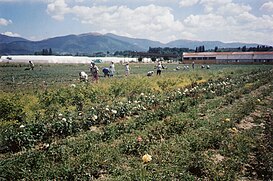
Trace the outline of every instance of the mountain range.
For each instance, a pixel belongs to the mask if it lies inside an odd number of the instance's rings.
[[[194,49],[199,46],[205,46],[206,49],[213,49],[217,46],[219,48],[234,48],[246,46],[247,47],[255,47],[259,44],[235,43],[226,43],[219,41],[200,41],[184,40],[184,39],[172,41],[168,43],[162,43],[158,41],[154,41],[146,39],[132,38],[117,35],[109,33],[108,34],[90,33],[84,33],[86,34],[74,35],[70,35],[55,37],[38,41],[32,41],[19,37],[12,37],[0,34],[0,55],[12,55],[33,54],[36,52],[42,51],[44,49],[52,49],[53,53],[64,54],[90,54],[98,52],[108,52],[112,53],[116,51],[123,51],[127,50],[134,51],[148,51],[149,47],[163,47],[161,48],[167,47],[174,48],[172,47]]]

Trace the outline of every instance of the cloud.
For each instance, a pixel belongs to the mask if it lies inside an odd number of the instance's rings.
[[[0,26],[6,26],[12,23],[12,21],[11,20],[7,20],[3,18],[0,18]]]
[[[0,2],[18,2],[20,0],[0,0]]]
[[[219,7],[224,6],[230,3],[232,3],[232,0],[200,0],[200,4],[204,6],[204,9],[206,13],[210,13],[214,12],[214,9]]]
[[[239,13],[236,17],[235,15],[236,21],[237,23],[242,26],[242,25],[247,23],[251,23],[251,24],[259,19],[260,18],[258,18],[252,14],[251,14],[248,12],[244,12],[240,14]]]
[[[5,3],[9,3],[20,2],[24,3],[31,2],[35,2],[35,3],[39,2],[43,2],[48,3],[52,1],[53,0],[0,0],[0,4],[1,2]]]
[[[232,16],[233,15],[242,14],[250,11],[253,9],[248,5],[239,4],[233,3],[229,3],[222,6],[221,6],[217,9],[217,13],[219,14]]]
[[[187,27],[197,29],[194,31],[207,31],[211,30],[215,31],[219,30],[223,30],[227,24],[227,20],[222,16],[210,13],[211,14],[201,15],[191,15],[187,17],[184,21],[185,26]]]
[[[216,5],[217,6],[218,5],[230,3],[233,1],[231,0],[201,0],[200,2],[201,4],[205,4]]]
[[[0,34],[13,37],[20,37],[22,36],[16,33],[10,32],[5,32]]]
[[[180,7],[187,7],[192,6],[198,3],[200,1],[198,0],[181,0],[179,3]]]
[[[48,3],[47,9],[47,13],[51,15],[52,17],[53,18],[57,20],[62,20],[64,19],[64,15],[69,12],[69,9],[65,1],[66,0],[55,0],[55,1],[49,4]]]
[[[268,12],[273,12],[273,2],[271,1],[264,3],[261,7],[260,9]]]
[[[184,31],[187,31],[193,33],[197,39],[206,40],[219,40],[229,42],[233,41],[246,42],[251,42],[249,43],[258,42],[256,43],[262,42],[272,45],[273,39],[271,35],[273,31],[273,15],[266,15],[256,16],[251,13],[251,8],[247,5],[234,4],[232,3],[229,7],[226,3],[225,7],[225,11],[222,6],[219,6],[217,10],[212,13],[204,14],[190,15],[184,19],[183,23],[185,27]],[[229,14],[228,10],[233,11]]]
[[[168,7],[164,7],[158,6],[151,4],[147,6],[140,6],[136,8],[130,8],[126,6],[90,6],[92,7],[78,5],[69,7],[63,0],[59,0],[48,5],[47,12],[52,15],[53,18],[60,20],[62,20],[66,14],[72,15],[75,19],[84,24],[92,26],[93,31],[97,31],[101,32],[101,30],[111,32],[115,31],[117,33],[121,35],[130,35],[135,37],[139,37],[153,39],[158,40],[158,39],[162,40],[166,38],[170,34],[176,34],[183,30],[183,25],[180,21],[175,19],[174,15],[172,14],[172,10]]]
[[[264,0],[258,3],[253,0],[168,0],[140,0],[134,1],[112,0],[0,0],[0,2],[31,2],[35,7],[36,3],[46,3],[47,7],[46,11],[54,20],[61,21],[65,23],[56,23],[66,26],[70,22],[72,27],[74,22],[78,26],[64,32],[78,33],[82,31],[89,31],[103,33],[113,33],[130,37],[144,38],[166,42],[178,39],[212,40],[231,41],[273,42],[271,35],[273,31],[273,4],[272,0]],[[0,18],[0,26],[6,26],[13,21]],[[262,4],[258,8],[257,4]],[[82,28],[79,24],[84,24]],[[191,7],[186,10],[185,7]],[[57,29],[61,31],[62,27]],[[62,32],[57,33],[62,35]],[[57,31],[56,29],[51,31]]]

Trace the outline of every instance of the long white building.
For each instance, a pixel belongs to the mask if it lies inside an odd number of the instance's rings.
[[[234,63],[249,63],[258,64],[262,63],[269,64],[273,64],[273,52],[201,52],[197,53],[183,53],[183,62],[185,63],[189,63],[193,62],[202,64],[209,63],[219,64]]]

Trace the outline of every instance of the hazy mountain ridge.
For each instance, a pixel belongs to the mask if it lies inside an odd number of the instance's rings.
[[[201,41],[183,40],[177,40],[167,43],[166,45],[170,47],[177,47],[184,48],[182,47],[186,45],[186,48],[189,48],[194,49],[199,46],[203,46],[204,45],[206,49],[213,49],[217,46],[219,48],[236,48],[244,46],[251,47],[255,47],[260,44],[252,43],[242,43],[238,42],[226,43],[219,41]]]
[[[109,33],[105,35],[122,41],[124,41],[130,43],[141,48],[146,51],[150,48],[148,47],[163,47],[166,45],[158,41],[154,41],[146,39],[132,38],[127,37],[123,36],[116,35],[111,33]]]
[[[218,41],[202,41],[180,40],[176,40],[165,44],[158,41],[154,41],[146,39],[135,38],[131,38],[117,35],[109,33],[108,34],[90,33],[86,33],[78,35],[70,35],[54,37],[39,41],[32,41],[19,37],[11,37],[4,35],[0,35],[0,55],[11,54],[32,54],[43,49],[47,49],[51,48],[54,53],[59,53],[61,54],[66,53],[75,54],[79,53],[90,54],[98,52],[110,52],[130,50],[133,51],[148,51],[149,47],[168,47],[187,48],[194,49],[199,46],[205,46],[205,49],[213,49],[217,46],[219,48],[235,48],[244,46],[251,47],[256,46],[259,44],[235,43],[225,43]]]
[[[19,37],[14,37],[1,34],[0,35],[0,41],[1,45],[3,43],[9,43],[17,41],[29,41],[29,40]]]

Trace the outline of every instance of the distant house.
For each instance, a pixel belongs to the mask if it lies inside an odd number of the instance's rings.
[[[202,52],[200,53],[183,53],[183,63],[187,64],[193,62],[193,61],[198,64],[221,64],[236,63],[245,64],[243,63],[250,64],[258,64],[262,63],[269,64],[273,64],[273,52]]]

